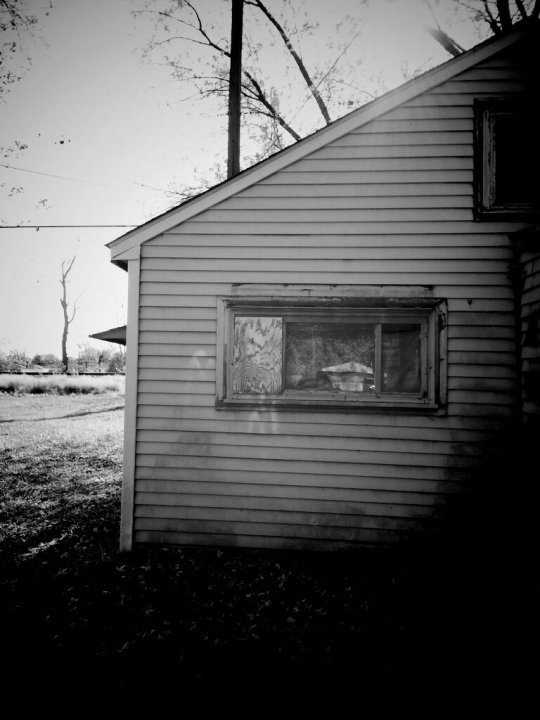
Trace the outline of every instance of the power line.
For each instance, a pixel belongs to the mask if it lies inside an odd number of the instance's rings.
[[[34,229],[38,230],[42,228],[46,229],[50,228],[55,229],[68,229],[91,228],[133,228],[139,226],[135,224],[92,224],[72,225],[62,224],[64,225],[42,224],[37,225],[0,225],[0,229]]]
[[[66,176],[20,167],[2,163],[0,163],[0,167],[7,169],[59,179],[102,187],[111,187],[111,185],[99,182]],[[121,178],[114,178],[113,176],[107,175],[107,177],[111,177],[118,182],[130,184],[145,188],[151,189],[170,195],[174,195],[182,197],[184,193],[174,190],[161,188],[132,180],[128,180]]]

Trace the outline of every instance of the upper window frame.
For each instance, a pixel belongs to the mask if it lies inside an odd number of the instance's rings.
[[[514,220],[529,219],[536,214],[537,209],[532,202],[498,204],[496,200],[496,180],[494,134],[494,118],[499,114],[513,114],[533,112],[525,95],[517,93],[511,96],[498,96],[474,99],[474,216],[476,220]],[[533,137],[530,142],[535,142]]]
[[[443,412],[446,406],[446,378],[447,306],[445,299],[429,297],[397,297],[377,298],[355,297],[332,298],[266,297],[235,296],[218,298],[216,405],[217,409],[268,408],[290,410],[364,411],[375,410]],[[234,353],[234,325],[236,316],[271,316],[280,315],[290,322],[299,319],[308,319],[312,322],[343,318],[345,322],[379,323],[382,317],[388,322],[418,323],[422,325],[422,387],[420,393],[382,393],[363,396],[339,391],[325,392],[286,390],[277,395],[242,395],[233,393],[232,373]]]

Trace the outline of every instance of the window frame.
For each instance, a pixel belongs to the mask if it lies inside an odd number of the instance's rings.
[[[524,95],[517,94],[513,96],[500,96],[478,99],[474,99],[474,215],[476,220],[487,219],[491,220],[502,219],[527,219],[534,215],[536,209],[532,202],[504,203],[497,204],[496,199],[497,186],[496,171],[496,150],[494,142],[494,119],[497,115],[506,114],[516,115],[523,113],[532,112]],[[535,138],[531,138],[531,143],[535,142]]]
[[[446,405],[446,328],[447,308],[446,301],[438,298],[358,298],[238,297],[218,297],[216,404],[217,409],[251,408],[364,411],[389,409],[428,412],[443,411]],[[383,320],[388,324],[421,324],[421,393],[383,393],[377,386],[375,392],[364,395],[343,391],[321,391],[284,389],[282,393],[274,395],[234,394],[232,378],[234,359],[234,335],[235,317],[279,316],[283,318],[283,324],[305,319],[311,322],[327,322],[331,319],[375,325],[377,334]],[[376,383],[380,382],[382,343],[378,334],[374,372]],[[284,355],[286,339],[281,350]]]

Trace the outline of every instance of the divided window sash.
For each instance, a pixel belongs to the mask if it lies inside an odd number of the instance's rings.
[[[358,407],[379,406],[438,408],[439,334],[436,307],[438,301],[428,308],[352,308],[344,309],[243,305],[236,301],[223,312],[223,376],[218,384],[218,405],[257,405]]]

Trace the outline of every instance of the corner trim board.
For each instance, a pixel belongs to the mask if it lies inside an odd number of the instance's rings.
[[[120,537],[120,551],[128,551],[132,549],[133,541],[133,529],[135,482],[135,462],[136,440],[137,406],[139,317],[140,259],[129,259],[128,264],[128,317],[126,339],[126,376],[124,422],[124,453],[121,516]]]

